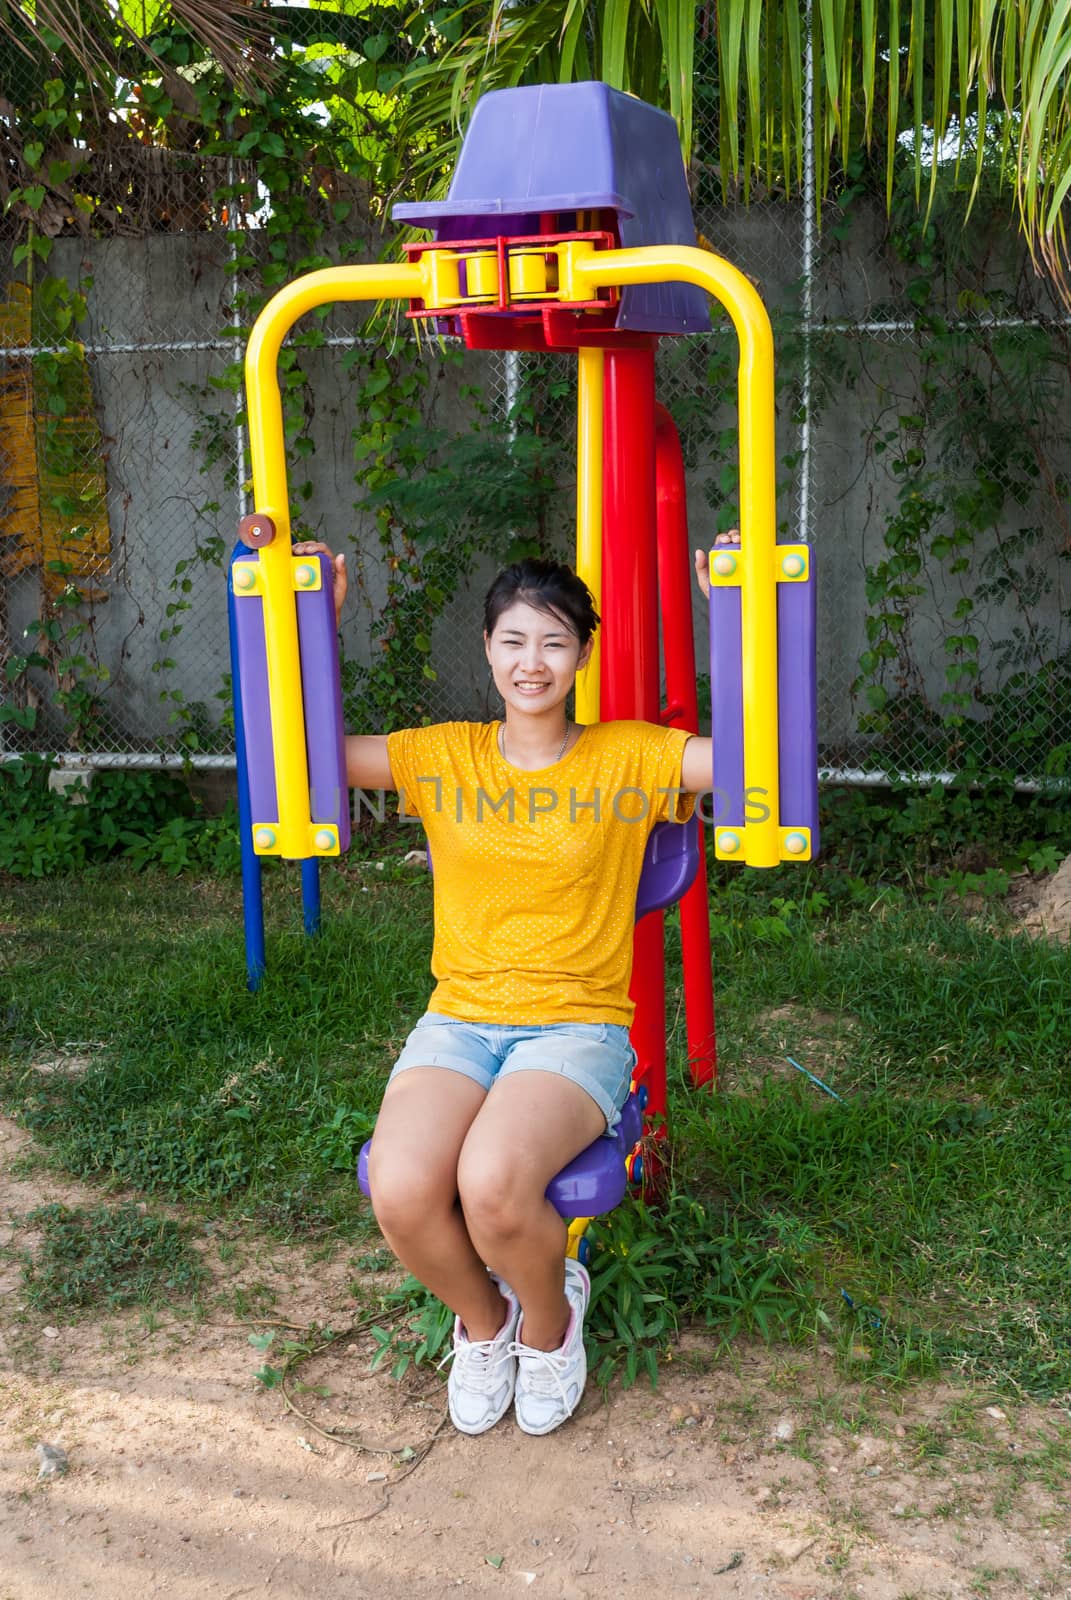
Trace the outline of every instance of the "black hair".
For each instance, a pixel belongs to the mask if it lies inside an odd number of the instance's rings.
[[[590,590],[571,568],[562,563],[538,558],[525,558],[500,572],[489,589],[484,604],[484,625],[487,636],[491,635],[503,612],[518,600],[542,612],[556,615],[574,631],[583,647],[592,636],[600,622]]]

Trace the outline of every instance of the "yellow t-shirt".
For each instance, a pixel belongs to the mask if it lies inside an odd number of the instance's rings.
[[[428,837],[433,865],[435,930],[432,970],[438,982],[428,1008],[462,1020],[520,1025],[575,1021],[631,1024],[634,1007],[628,996],[636,893],[648,835],[656,821],[688,819],[695,800],[680,789],[683,750],[690,734],[636,720],[588,725],[564,759],[532,773],[506,763],[498,749],[499,723],[449,723],[400,731],[387,736],[391,770],[406,815],[419,815]]]

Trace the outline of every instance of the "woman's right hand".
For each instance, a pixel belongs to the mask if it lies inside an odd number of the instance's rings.
[[[298,556],[317,554],[325,555],[332,562],[333,574],[333,595],[336,617],[336,626],[339,622],[348,590],[348,579],[345,554],[341,552],[335,556],[325,543],[316,541],[308,541],[293,544],[292,553]]]
[[[706,549],[697,549],[694,554],[694,558],[697,581],[705,598],[709,598],[710,590],[709,557]],[[739,530],[733,529],[727,532],[717,534],[714,542],[716,546],[727,545],[739,546],[740,540]]]

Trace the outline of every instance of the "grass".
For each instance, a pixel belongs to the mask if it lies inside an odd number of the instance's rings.
[[[1071,1394],[1071,1268],[1064,1215],[1071,1167],[1071,1109],[1062,1084],[1071,1050],[1071,987],[1066,950],[1011,934],[995,911],[971,918],[942,902],[797,871],[739,875],[717,886],[712,926],[723,1091],[713,1098],[687,1089],[673,924],[669,937],[674,1194],[659,1215],[629,1203],[599,1228],[604,1295],[592,1318],[593,1351],[604,1375],[648,1369],[682,1319],[695,1318],[726,1339],[741,1331],[827,1340],[843,1370],[887,1384],[943,1365],[1004,1391],[1054,1398]],[[325,934],[311,942],[301,934],[299,896],[292,875],[268,874],[269,973],[258,996],[245,991],[238,885],[104,867],[74,877],[0,886],[0,929],[6,958],[0,1012],[0,1095],[58,1166],[215,1210],[233,1207],[281,1229],[363,1234],[369,1222],[352,1178],[352,1155],[371,1125],[391,1059],[429,992],[430,892],[426,877],[353,868],[324,873]],[[785,1064],[789,1054],[836,1090],[835,1101]]]
[[[786,1021],[766,1022],[770,1008],[795,1002],[804,1033],[810,1008],[853,1012],[849,1047],[832,1061],[804,1061],[843,1098],[837,1103],[790,1071],[720,1099],[715,1116],[704,1115],[692,1097],[678,1096],[681,1182],[698,1187],[712,1174],[736,1215],[791,1214],[818,1237],[826,1301],[845,1290],[855,1304],[859,1332],[869,1344],[926,1340],[944,1361],[1031,1394],[1066,1394],[1071,1383],[1070,1252],[1061,1223],[1071,1169],[1071,1111],[1063,1086],[1071,1036],[1071,988],[1066,950],[928,906],[907,905],[884,920],[856,912],[832,922],[799,917],[794,938],[744,947],[730,927],[720,1010],[721,1033],[730,1040],[725,1076],[741,1071],[749,1052],[774,1064],[773,1048],[785,1041]]]
[[[171,1219],[153,1216],[133,1205],[74,1208],[53,1204],[32,1210],[25,1218],[26,1226],[40,1230],[41,1240],[35,1253],[23,1252],[22,1288],[25,1304],[45,1314],[69,1313],[89,1307],[115,1309],[137,1304],[145,1306],[192,1297],[207,1277],[207,1272],[190,1247],[181,1226]]]
[[[240,1194],[267,1222],[338,1225],[359,1217],[350,1177],[352,1141],[367,1138],[392,1056],[418,1008],[430,948],[426,883],[373,881],[366,898],[361,883],[340,877],[325,884],[328,930],[320,940],[308,942],[281,873],[271,883],[267,903],[275,918],[271,969],[258,995],[246,991],[237,886],[134,875],[119,868],[101,868],[81,876],[13,887],[7,898],[17,932],[3,1023],[3,1093],[64,1168],[81,1176],[102,1174],[169,1197],[216,1201]],[[88,1053],[91,1065],[76,1075],[36,1069]],[[344,921],[337,912],[352,890],[363,914]]]

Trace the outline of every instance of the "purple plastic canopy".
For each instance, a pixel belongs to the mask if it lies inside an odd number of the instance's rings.
[[[675,243],[695,247],[696,237],[681,149],[674,120],[657,108],[598,82],[507,88],[484,95],[475,107],[446,200],[395,204],[393,219],[432,229],[438,242],[579,230],[576,212],[615,211],[622,248]],[[671,282],[623,289],[616,327],[634,331],[670,333],[702,332],[710,328],[709,301],[703,289]],[[540,219],[554,214],[555,226],[547,230]]]

